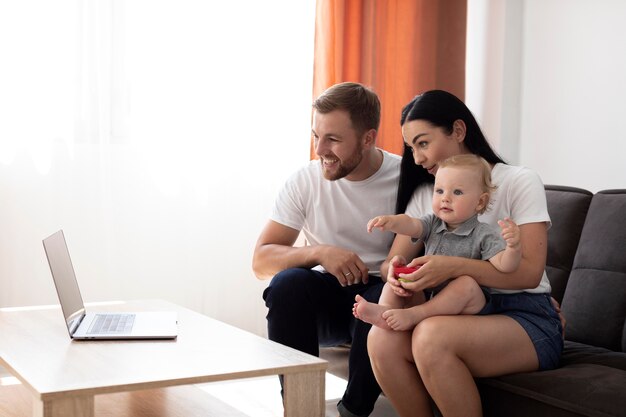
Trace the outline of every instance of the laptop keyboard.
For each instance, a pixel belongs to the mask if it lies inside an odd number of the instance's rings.
[[[97,314],[87,333],[90,334],[111,334],[128,333],[132,328],[134,322],[135,316],[134,314]]]

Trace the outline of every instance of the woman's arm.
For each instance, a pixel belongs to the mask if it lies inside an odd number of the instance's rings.
[[[416,281],[401,284],[406,290],[415,291],[434,287],[447,279],[464,275],[468,275],[472,277],[481,285],[494,288],[507,289],[524,289],[537,287],[541,280],[545,267],[547,252],[547,228],[545,222],[539,223],[530,223],[519,226],[522,252],[522,257],[519,267],[513,273],[503,273],[496,270],[491,263],[484,261],[438,255],[424,256],[417,259],[416,263],[424,265],[418,270],[410,277]]]

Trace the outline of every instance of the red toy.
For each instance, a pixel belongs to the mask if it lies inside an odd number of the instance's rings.
[[[394,268],[394,275],[396,278],[399,277],[399,274],[408,274],[416,271],[419,268],[415,267],[399,266]]]
[[[409,280],[407,280],[399,277],[399,274],[409,274],[416,271],[420,266],[419,265],[415,267],[400,266],[394,268],[394,277],[401,281],[406,282],[412,282]]]

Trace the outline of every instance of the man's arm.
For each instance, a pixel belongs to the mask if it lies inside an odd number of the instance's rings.
[[[299,235],[299,231],[271,220],[266,225],[258,238],[254,252],[252,265],[255,275],[260,279],[264,280],[272,277],[277,273],[283,270],[294,267],[312,267],[316,264],[308,265],[307,258],[311,257],[310,252],[312,247],[292,247]]]
[[[368,282],[368,269],[359,257],[354,252],[328,245],[320,245],[297,247],[293,246],[299,234],[299,231],[270,220],[266,225],[257,242],[254,253],[252,265],[254,273],[258,278],[263,280],[271,278],[280,271],[290,268],[298,267],[311,268],[317,265],[321,265],[330,273],[335,276],[342,285],[349,285],[363,281]]]

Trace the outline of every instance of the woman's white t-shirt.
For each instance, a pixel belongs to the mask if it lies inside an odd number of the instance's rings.
[[[545,189],[540,177],[533,171],[527,168],[499,163],[494,166],[491,172],[492,182],[497,188],[492,194],[488,210],[483,214],[478,216],[480,221],[491,225],[499,229],[497,221],[509,216],[516,224],[521,225],[529,223],[545,222],[549,228],[551,223],[547,208]],[[405,213],[412,217],[420,217],[432,211],[432,184],[418,187],[408,204]],[[514,293],[523,291],[533,293],[546,293],[552,291],[545,270],[540,283],[536,288],[521,290],[509,290],[490,288],[492,293]]]

